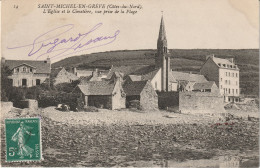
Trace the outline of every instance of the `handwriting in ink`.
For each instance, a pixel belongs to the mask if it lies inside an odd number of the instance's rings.
[[[95,25],[95,26],[85,33],[78,33],[76,36],[67,38],[62,37],[62,36],[67,35],[73,30],[74,26],[73,24],[69,24],[58,27],[48,31],[47,32],[40,35],[34,39],[33,43],[19,46],[11,47],[6,47],[9,49],[15,49],[29,47],[30,49],[28,55],[29,56],[36,56],[36,60],[43,56],[47,55],[51,55],[51,59],[62,57],[77,53],[83,51],[103,46],[107,45],[115,41],[120,32],[121,31],[117,30],[111,35],[94,37],[95,38],[88,38],[91,34],[92,33],[98,30],[103,24],[104,23],[99,23]]]

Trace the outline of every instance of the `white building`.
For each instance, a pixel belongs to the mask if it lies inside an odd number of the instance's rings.
[[[224,97],[225,102],[235,102],[239,101],[240,92],[239,85],[239,69],[237,65],[235,65],[234,60],[233,58],[229,58],[225,59],[214,57],[214,55],[211,55],[206,57],[206,61],[202,66],[200,70],[200,73],[205,76],[208,80],[212,81],[216,81],[215,82],[220,90],[220,93],[225,96]]]

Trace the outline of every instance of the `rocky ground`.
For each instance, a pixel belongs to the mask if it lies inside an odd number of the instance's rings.
[[[2,139],[1,161],[3,166],[14,166],[18,167],[41,166],[63,167],[74,166],[86,166],[90,167],[95,166],[139,166],[183,166],[219,167],[222,156],[240,157],[240,167],[258,167],[258,155],[259,118],[252,117],[249,121],[247,115],[231,118],[227,121],[225,115],[198,115],[176,114],[163,111],[157,112],[145,112],[117,111],[101,110],[101,112],[63,112],[57,111],[52,107],[45,109],[41,109],[36,112],[30,112],[29,116],[40,116],[42,120],[42,137],[43,153],[44,161],[36,163],[5,163],[5,157],[4,122],[1,120],[1,141]],[[22,111],[18,109],[13,109],[11,113],[8,113],[4,116],[9,118],[24,115],[28,115],[26,111]]]

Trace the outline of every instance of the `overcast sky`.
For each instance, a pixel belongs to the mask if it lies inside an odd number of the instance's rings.
[[[96,52],[100,52],[113,50],[152,49],[156,49],[158,35],[161,15],[161,11],[163,10],[164,19],[169,49],[196,49],[194,48],[231,49],[259,48],[259,4],[258,0],[163,0],[159,1],[153,0],[149,0],[109,1],[109,4],[127,5],[132,4],[141,4],[143,9],[134,15],[130,14],[112,14],[108,15],[88,14],[43,14],[41,9],[36,8],[38,4],[48,3],[82,3],[86,4],[86,1],[51,1],[45,0],[39,1],[23,0],[2,0],[2,55],[7,59],[46,59],[47,55],[51,57],[53,62],[71,56]],[[82,35],[99,23],[103,24],[85,39],[93,39],[99,36],[112,36],[117,32],[116,40],[104,46],[106,40],[91,45],[90,49],[81,51],[80,49],[74,50],[80,52],[69,52],[58,55],[60,52],[45,54],[47,47],[43,47],[39,52],[33,54],[39,47],[43,43],[37,43],[32,50],[32,45],[25,47],[20,47],[28,44],[32,44],[33,42],[60,33],[57,31],[50,33],[44,37],[36,38],[45,33],[58,27],[70,24],[74,25],[73,29],[61,35],[59,38],[76,38],[80,32]],[[88,4],[93,3],[108,3],[108,1],[96,1],[88,1]],[[70,28],[71,25],[58,29],[60,31]],[[18,9],[13,7],[18,4]],[[98,43],[102,45],[97,47]]]

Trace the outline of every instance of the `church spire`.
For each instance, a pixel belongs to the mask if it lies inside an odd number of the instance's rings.
[[[163,16],[162,14],[161,20],[159,34],[158,40],[166,40],[166,34],[164,22],[163,17]]]

